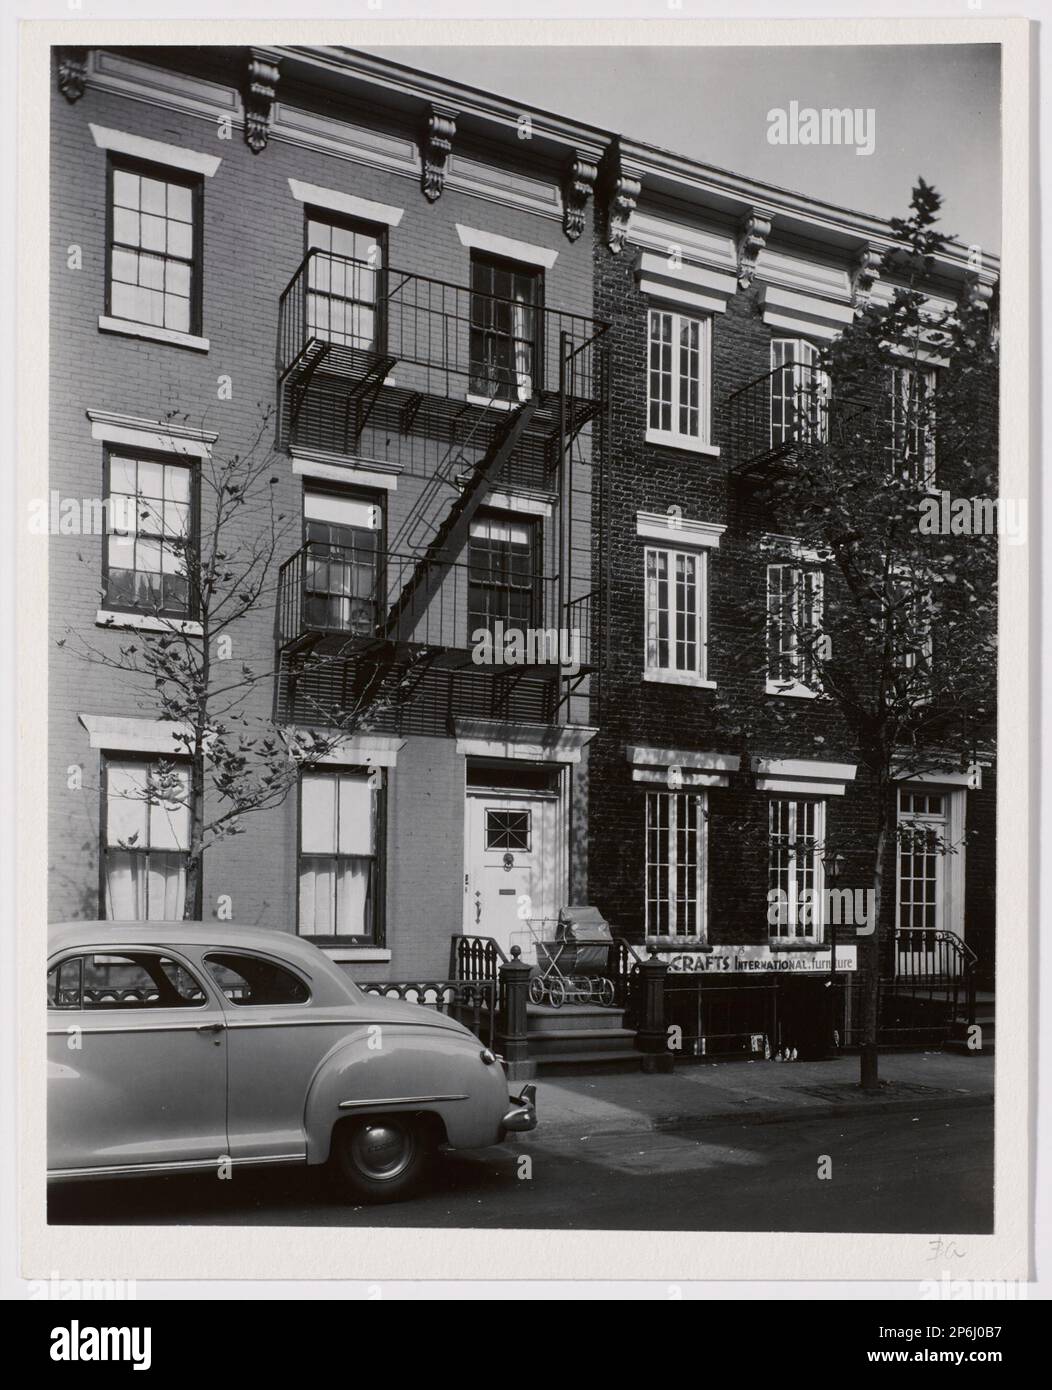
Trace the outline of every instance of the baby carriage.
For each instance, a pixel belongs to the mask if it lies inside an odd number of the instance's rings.
[[[566,906],[553,924],[550,920],[539,924],[542,932],[554,926],[555,936],[546,940],[542,934],[536,941],[536,971],[529,983],[530,1002],[558,1008],[565,1004],[596,1004],[608,1007],[615,1005],[615,985],[609,975],[611,950],[613,941],[609,926],[593,906]]]

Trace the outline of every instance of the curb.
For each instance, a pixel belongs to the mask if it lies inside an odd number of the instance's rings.
[[[580,1122],[546,1122],[542,1112],[535,1134],[541,1137],[549,1134],[580,1139],[646,1133],[674,1133],[734,1123],[757,1124],[776,1124],[799,1120],[852,1118],[876,1113],[889,1114],[960,1108],[979,1108],[993,1105],[993,1093],[965,1095],[949,1094],[911,1099],[892,1099],[819,1106],[798,1106],[790,1108],[747,1109],[701,1114],[666,1115],[640,1119],[639,1123],[627,1125],[623,1122],[607,1127],[601,1126],[581,1132],[586,1127]]]

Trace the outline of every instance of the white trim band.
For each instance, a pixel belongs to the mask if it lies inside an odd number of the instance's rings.
[[[293,196],[298,201],[364,221],[398,227],[404,215],[404,208],[373,201],[350,194],[289,178],[288,183]]]
[[[826,796],[841,796],[845,794],[846,784],[856,778],[856,765],[805,759],[776,759],[757,756],[752,759],[752,770],[757,777],[756,786],[758,791]]]
[[[341,462],[335,454],[329,462],[322,455],[304,452],[294,447],[290,451],[293,462],[293,474],[309,478],[314,478],[374,489],[397,490],[400,467],[388,469],[385,465],[377,464],[372,467],[364,467],[357,461]]]
[[[90,122],[89,127],[96,145],[105,150],[209,177],[213,176],[221,163],[221,158],[132,134],[102,127]]]
[[[637,512],[636,517],[636,533],[638,537],[662,542],[673,547],[705,549],[719,547],[720,539],[727,528],[723,525],[679,516],[674,513],[659,513]]]
[[[201,352],[208,352],[210,348],[210,340],[204,337],[131,320],[127,320],[107,315],[100,315],[98,319],[98,329],[103,332],[160,342]]]
[[[206,458],[211,458],[212,446],[219,436],[216,432],[196,430],[174,422],[165,423],[103,411],[88,409],[86,415],[92,423],[92,438],[98,441]]]
[[[512,260],[551,269],[558,257],[559,251],[524,242],[460,224],[455,224],[460,243],[467,247]]]
[[[700,787],[726,787],[730,785],[730,776],[740,769],[740,756],[731,754],[667,748],[644,745],[625,745],[626,760],[632,765],[632,778],[634,782],[658,784],[670,789]],[[673,768],[678,770],[673,778]]]
[[[737,292],[738,282],[734,274],[713,269],[674,262],[671,256],[641,249],[636,258],[635,274],[639,291],[648,297],[672,303],[679,308],[697,313],[725,313],[729,299]]]
[[[404,748],[406,740],[395,737],[371,734],[341,736],[333,740],[331,750],[322,756],[310,759],[307,770],[316,765],[347,766],[396,767],[398,753]]]
[[[162,616],[150,613],[137,613],[101,608],[96,613],[96,626],[116,630],[137,630],[197,637],[203,636],[203,629],[200,621]]]
[[[854,311],[850,304],[841,304],[812,295],[789,291],[765,282],[762,287],[761,296],[764,323],[782,332],[813,338],[833,341],[853,321]]]
[[[77,718],[88,733],[91,749],[156,753],[170,756],[187,755],[187,746],[185,742],[175,740],[178,733],[191,733],[189,726],[129,716],[101,716],[79,713]]]
[[[454,722],[457,753],[466,756],[493,757],[551,763],[580,763],[582,750],[598,731],[596,727],[569,725],[549,727],[495,720],[458,718]]]

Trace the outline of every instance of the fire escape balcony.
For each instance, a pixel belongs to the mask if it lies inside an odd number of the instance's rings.
[[[282,439],[287,445],[395,462],[410,473],[427,477],[451,449],[468,461],[489,451],[506,415],[528,401],[534,403],[531,419],[494,482],[550,490],[559,487],[558,471],[567,446],[602,409],[606,387],[601,346],[606,324],[523,300],[506,298],[391,267],[382,267],[317,249],[309,251],[280,298],[278,359]]]
[[[795,361],[778,367],[729,395],[726,406],[726,430],[731,474],[744,478],[763,478],[790,467],[800,449],[832,442],[845,443],[869,412],[868,404],[833,395],[828,374],[821,368]]]

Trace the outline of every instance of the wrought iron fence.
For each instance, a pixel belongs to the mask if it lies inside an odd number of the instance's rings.
[[[496,1030],[497,985],[493,980],[471,980],[443,980],[396,982],[361,982],[360,987],[364,992],[383,998],[394,998],[425,1007],[454,1018],[469,1028],[486,1045],[492,1047]]]

